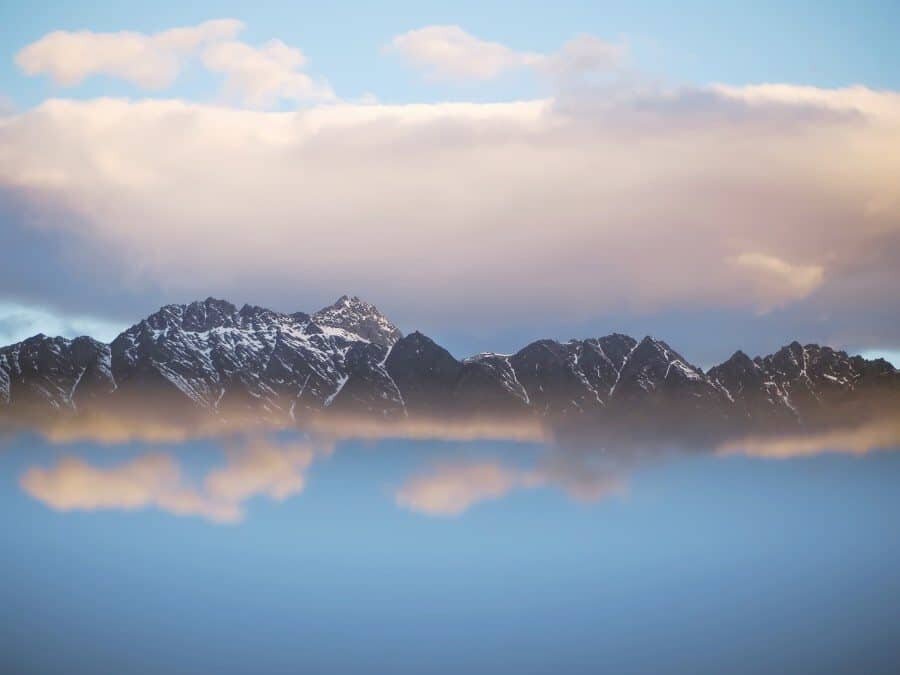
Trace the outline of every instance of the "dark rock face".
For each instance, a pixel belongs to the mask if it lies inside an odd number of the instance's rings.
[[[87,337],[81,337],[70,340],[58,337],[52,338],[40,334],[17,344],[0,349],[0,407],[16,404],[20,409],[76,410],[79,405],[110,394],[115,388],[110,365],[110,347]]]
[[[525,391],[529,406],[545,414],[567,416],[595,413],[608,407],[611,394],[619,379],[621,372],[636,344],[633,338],[618,333],[603,337],[562,343],[551,340],[541,340],[528,345],[509,359],[514,373]]]
[[[406,414],[404,400],[398,386],[386,370],[384,362],[388,349],[380,345],[372,343],[355,343],[349,349],[344,360],[348,375],[345,382],[331,403],[331,407],[336,411],[352,415],[361,414],[389,418],[395,418]]]
[[[608,401],[612,390],[618,381],[621,372],[630,355],[636,346],[635,340],[629,336],[618,334],[614,334],[602,338],[585,340],[580,345],[580,352],[577,360],[577,364],[586,379],[604,402]]]
[[[579,366],[579,358],[583,352],[583,343],[573,342],[562,344],[552,340],[541,340],[530,344],[511,357],[510,362],[518,380],[526,390],[531,407],[543,414],[575,415],[598,410],[604,405],[600,392],[593,387]]]
[[[893,366],[882,359],[869,361],[858,356],[850,357],[844,352],[813,344],[804,346],[797,342],[793,342],[773,354],[751,360],[741,352],[737,352],[726,362],[711,369],[707,375],[728,391],[732,400],[745,416],[783,424],[801,421],[814,421],[831,415],[837,410],[851,410],[855,403],[870,403],[870,396],[883,394],[887,397],[896,394],[900,376]]]
[[[760,363],[751,359],[741,351],[737,351],[725,362],[708,370],[708,378],[726,391],[735,408],[735,414],[746,419],[757,418],[767,420],[771,423],[785,423],[796,419],[795,413],[768,384],[768,376]]]
[[[396,384],[405,402],[407,411],[411,413],[440,413],[444,411],[450,412],[455,410],[454,389],[462,369],[462,364],[449,353],[430,339],[417,331],[397,341],[390,352],[385,363],[387,372]]]
[[[611,395],[614,399],[615,407],[625,413],[653,411],[656,415],[667,415],[671,417],[707,417],[712,420],[720,420],[728,415],[728,392],[707,377],[702,370],[691,364],[664,342],[647,336],[639,343],[627,357]]]
[[[503,416],[521,414],[529,409],[530,399],[527,392],[520,382],[508,356],[491,353],[477,355],[463,361],[455,387],[455,405],[460,411],[473,415],[492,415]]]
[[[0,350],[0,414],[67,412],[73,414],[122,403],[150,407],[165,403],[171,411],[190,410],[225,417],[242,415],[283,420],[330,412],[386,418],[413,416],[543,416],[552,420],[665,427],[683,424],[784,427],[818,423],[840,415],[852,419],[874,403],[896,405],[900,391],[900,373],[884,360],[868,360],[816,345],[789,344],[773,354],[752,359],[740,351],[705,374],[663,341],[647,337],[639,342],[622,334],[562,343],[551,340],[538,340],[512,355],[485,353],[460,361],[419,331],[405,337],[369,303],[345,296],[316,314],[285,314],[254,306],[241,307],[213,298],[184,305],[168,305],[123,332],[109,346],[86,337],[70,340],[39,335]]]

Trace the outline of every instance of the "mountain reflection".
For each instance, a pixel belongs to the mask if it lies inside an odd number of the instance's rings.
[[[155,509],[174,515],[198,517],[214,523],[239,523],[246,517],[247,503],[255,497],[280,502],[303,493],[315,463],[339,450],[343,441],[363,439],[376,445],[385,438],[424,444],[438,440],[452,442],[441,457],[423,457],[404,469],[404,477],[389,491],[397,507],[428,516],[455,517],[484,502],[502,499],[514,493],[547,489],[557,491],[578,502],[595,502],[625,492],[629,473],[638,466],[699,452],[720,456],[739,454],[764,458],[804,457],[824,453],[862,454],[900,445],[900,421],[889,419],[869,421],[855,427],[804,434],[737,439],[657,438],[652,442],[595,433],[555,438],[545,429],[502,422],[456,424],[447,422],[378,425],[370,421],[312,426],[304,431],[252,430],[236,431],[236,427],[137,425],[131,429],[94,420],[77,427],[43,429],[43,437],[66,450],[52,465],[29,465],[18,482],[26,494],[58,512]],[[126,460],[93,462],[79,455],[74,439],[114,451],[124,439],[155,445]],[[192,438],[213,438],[221,459],[198,474],[186,469],[188,454],[184,446]],[[513,451],[503,454],[478,452],[480,442],[505,442]],[[518,452],[523,445],[533,450],[529,453]]]

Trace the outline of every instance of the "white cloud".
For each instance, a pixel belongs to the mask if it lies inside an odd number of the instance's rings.
[[[124,80],[142,88],[156,90],[169,86],[176,80],[188,58],[199,54],[203,65],[210,71],[224,76],[223,93],[228,99],[256,108],[266,108],[282,100],[298,102],[307,100],[328,101],[336,98],[328,83],[316,81],[302,70],[308,60],[301,50],[274,39],[257,47],[232,39],[243,29],[243,23],[233,19],[220,19],[205,22],[195,26],[176,28],[153,34],[126,31],[110,33],[54,31],[22,49],[15,58],[19,66],[28,75],[46,74],[62,86],[75,86],[93,75],[104,75]]]
[[[484,40],[470,34],[457,25],[431,25],[395,36],[387,47],[387,51],[398,54],[414,66],[423,70],[428,78],[439,80],[490,80],[515,69],[530,68],[557,79],[564,79],[593,72],[610,70],[619,63],[623,53],[623,48],[590,35],[580,35],[565,43],[558,52],[550,54],[514,50],[502,44]]]
[[[415,66],[424,69],[429,77],[436,79],[465,79],[486,80],[494,78],[508,70],[531,65],[542,59],[540,54],[515,51],[501,44],[480,39],[468,33],[456,25],[431,25],[395,36],[389,45],[388,50],[399,54]]]
[[[543,57],[534,63],[538,68],[557,78],[564,79],[580,75],[607,72],[617,67],[622,61],[625,50],[622,45],[607,42],[591,35],[584,34],[567,41],[558,52]]]
[[[610,310],[717,307],[759,309],[792,303],[824,287],[854,289],[859,277],[879,265],[879,284],[900,282],[890,256],[870,257],[900,232],[900,154],[883,151],[900,143],[900,114],[895,94],[856,90],[822,90],[765,96],[752,88],[746,97],[713,89],[635,92],[612,100],[528,101],[504,104],[330,105],[288,114],[245,111],[173,101],[51,101],[0,121],[0,187],[18,192],[35,208],[70,214],[41,224],[83,240],[82,265],[95,265],[89,251],[103,251],[105,269],[128,288],[159,287],[186,297],[211,293],[247,297],[294,297],[295,288],[325,296],[349,288],[359,289],[389,310],[403,307],[407,319],[452,323],[464,317],[498,325],[519,319],[588,318]]]
[[[900,116],[900,92],[874,90],[859,85],[838,89],[827,89],[809,86],[772,83],[737,87],[725,85],[714,85],[713,89],[731,98],[759,106],[766,106],[775,103],[794,106],[804,106],[824,108],[837,111],[850,111],[896,125]]]
[[[17,64],[28,75],[48,74],[56,83],[65,86],[74,86],[93,75],[104,75],[125,80],[143,88],[160,89],[172,84],[180,72],[184,59],[204,44],[231,38],[242,29],[243,23],[233,19],[220,19],[204,22],[195,26],[175,28],[151,35],[128,31],[110,33],[55,31],[28,45],[15,55]]]
[[[278,40],[272,40],[258,47],[235,41],[223,42],[211,45],[203,52],[202,60],[208,70],[225,75],[224,91],[227,97],[239,100],[254,108],[266,108],[280,100],[302,101],[307,100],[331,100],[335,98],[333,91],[327,84],[314,81],[310,76],[300,71],[307,61],[300,49],[290,47]]]
[[[748,273],[748,281],[753,287],[753,294],[761,311],[766,311],[802,298],[806,297],[824,282],[824,268],[820,265],[794,265],[774,256],[758,253],[742,253],[728,260],[732,263]]]

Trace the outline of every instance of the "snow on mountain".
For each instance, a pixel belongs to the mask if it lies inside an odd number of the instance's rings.
[[[339,328],[358,335],[368,341],[385,347],[391,347],[402,335],[398,328],[379,312],[375,306],[362,300],[355,296],[351,297],[344,295],[333,304],[321,309],[312,316],[312,321],[321,326]]]
[[[304,313],[285,314],[247,305],[239,310],[228,302],[209,298],[189,305],[169,305],[124,332],[112,342],[113,373],[121,390],[133,390],[149,383],[161,383],[173,386],[197,405],[211,411],[235,409],[257,409],[272,415],[295,415],[302,410],[320,409],[332,404],[349,378],[348,356],[353,348],[371,344],[368,339],[337,325],[335,317],[311,318]],[[386,349],[376,344],[369,360],[382,360]],[[376,317],[370,313],[366,317],[374,321]]]
[[[896,389],[900,373],[884,359],[868,360],[823,346],[812,344],[804,346],[795,341],[768,356],[751,359],[740,350],[725,362],[709,370],[708,377],[725,389],[736,406],[747,416],[762,419],[769,418],[801,420],[828,413],[836,407],[851,403],[863,395]]]
[[[110,394],[115,388],[111,372],[109,347],[88,337],[69,339],[58,337],[48,337],[40,334],[16,344],[0,349],[0,404],[20,403],[24,406],[48,407],[52,409],[77,409],[78,403]]]
[[[527,391],[520,381],[508,355],[486,352],[471,357],[462,361],[462,372],[457,387],[461,397],[468,398],[479,398],[488,403],[506,400],[513,409],[530,405],[531,401]]]
[[[751,359],[742,352],[704,373],[664,342],[646,336],[641,342],[622,334],[565,342],[539,340],[510,355],[483,353],[460,361],[419,331],[405,336],[372,305],[355,297],[345,297],[310,316],[301,312],[287,314],[247,305],[239,309],[225,301],[211,298],[183,305],[168,305],[124,331],[109,346],[85,337],[70,340],[40,335],[0,349],[0,410],[11,414],[27,409],[75,412],[124,400],[141,404],[161,401],[222,416],[242,414],[285,420],[325,411],[391,417],[415,415],[543,415],[555,419],[621,420],[625,419],[694,420],[790,424],[826,416],[835,409],[851,410],[866,397],[895,396],[900,390],[900,374],[885,360],[867,360],[825,347],[793,343],[768,356]]]

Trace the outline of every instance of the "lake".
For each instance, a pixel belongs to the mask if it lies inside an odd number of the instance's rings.
[[[767,446],[694,449],[583,447],[566,449],[529,441],[379,438],[321,441],[293,431],[173,441],[52,440],[30,432],[7,437],[0,446],[0,518],[5,543],[0,565],[0,658],[5,673],[621,673],[896,672],[900,661],[900,453],[888,447]]]

